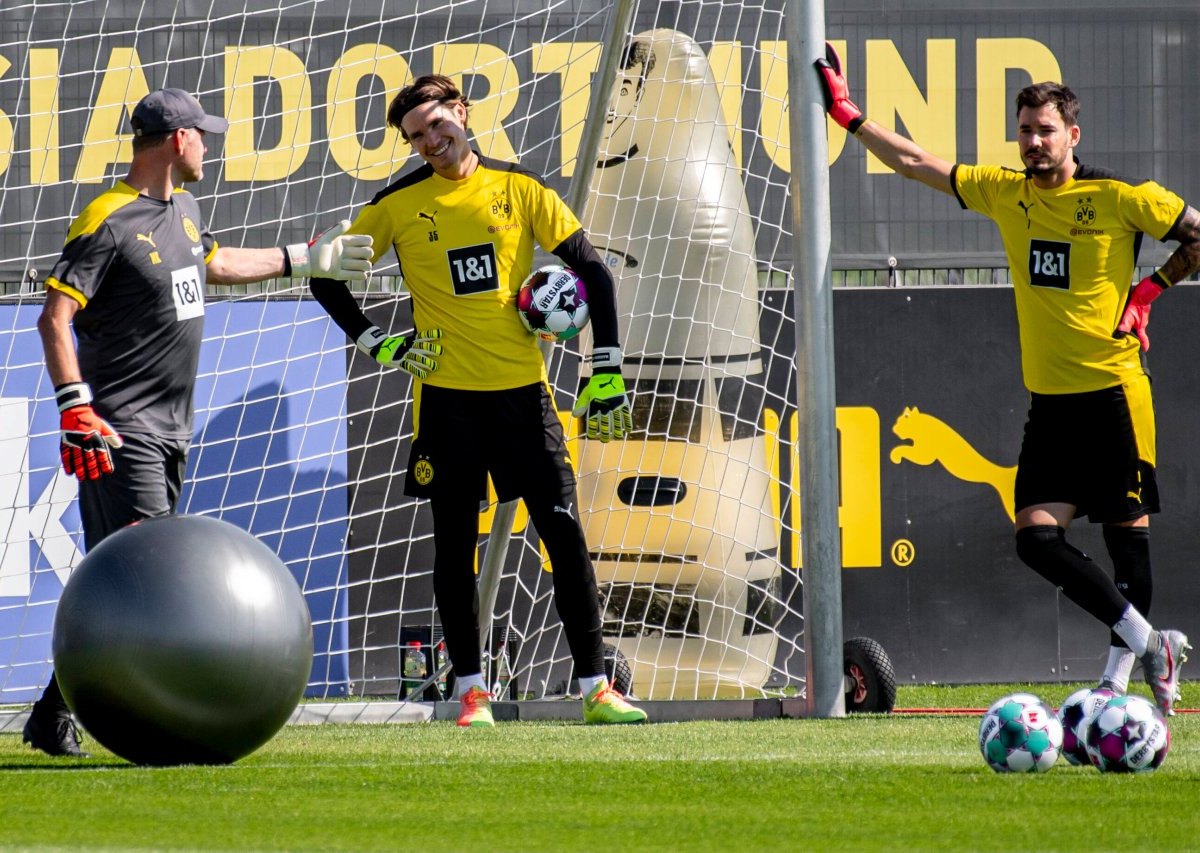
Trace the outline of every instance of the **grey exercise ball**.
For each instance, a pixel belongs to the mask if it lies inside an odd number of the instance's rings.
[[[276,555],[252,535],[231,524],[208,517],[179,515],[143,521],[112,534],[82,560],[64,589],[55,617],[52,645],[56,674],[65,699],[84,728],[102,745],[131,762],[148,765],[219,764],[234,762],[268,741],[291,716],[307,684],[313,653],[311,617],[296,580]]]

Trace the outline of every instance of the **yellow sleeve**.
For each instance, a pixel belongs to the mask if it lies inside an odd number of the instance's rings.
[[[1131,230],[1140,231],[1151,236],[1160,241],[1166,240],[1167,236],[1186,208],[1186,204],[1182,198],[1153,181],[1148,181],[1135,186],[1123,185],[1120,202],[1121,215]]]
[[[953,180],[955,193],[963,207],[990,217],[994,208],[1000,184],[1005,178],[1005,172],[1016,174],[1001,167],[959,164],[954,167]]]
[[[577,218],[567,205],[553,189],[529,178],[523,182],[530,201],[524,208],[531,211],[531,223],[535,238],[545,251],[552,252],[569,236],[579,230],[581,226]]]

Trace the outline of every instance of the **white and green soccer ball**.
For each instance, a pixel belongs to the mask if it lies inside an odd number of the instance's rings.
[[[989,767],[998,772],[1044,772],[1050,770],[1058,760],[1063,744],[1063,731],[1061,723],[1051,708],[1035,695],[1024,693],[1014,693],[998,700],[984,713],[979,732],[979,744],[981,752]]]

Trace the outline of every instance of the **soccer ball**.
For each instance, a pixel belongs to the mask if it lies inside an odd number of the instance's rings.
[[[997,772],[1045,772],[1052,768],[1057,760],[1063,743],[1063,729],[1053,711],[1034,695],[1025,693],[1016,693],[1001,698],[988,709],[980,723],[979,744],[981,752],[988,765]]]
[[[1058,712],[1058,718],[1063,730],[1063,756],[1073,765],[1089,766],[1091,762],[1086,749],[1086,738],[1087,728],[1096,712],[1110,699],[1118,695],[1112,691],[1104,688],[1091,689],[1083,688],[1071,694],[1063,703]]]
[[[1092,764],[1103,772],[1134,773],[1154,771],[1165,760],[1170,744],[1170,733],[1164,718],[1153,704],[1140,696],[1128,695],[1109,698],[1093,716],[1086,730],[1086,750]]]
[[[582,280],[570,269],[559,266],[545,266],[534,271],[522,284],[517,295],[518,314],[524,326],[532,333],[547,341],[564,341],[573,338],[587,325],[589,318],[586,289]]]

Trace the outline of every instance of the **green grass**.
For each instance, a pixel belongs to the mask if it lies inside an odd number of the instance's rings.
[[[1174,717],[1172,753],[1158,773],[1133,777],[1110,776],[1064,763],[1041,776],[995,775],[978,753],[976,716],[863,716],[837,720],[784,720],[663,724],[624,728],[596,728],[573,724],[509,723],[492,730],[458,730],[453,724],[287,727],[262,749],[232,766],[143,769],[117,759],[88,738],[89,761],[54,760],[26,748],[18,735],[0,735],[0,849],[310,850],[891,850],[902,849],[989,850],[1196,849],[1196,804],[1200,799],[1200,714]],[[899,707],[980,707],[1017,686],[900,688]],[[1069,685],[1032,687],[1052,704],[1069,694]]]

